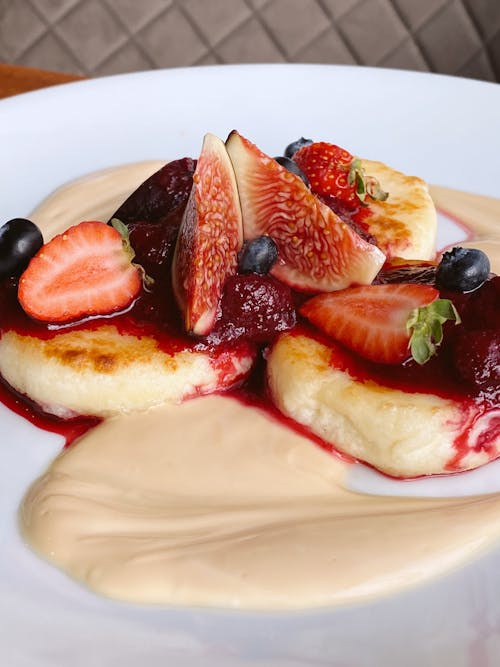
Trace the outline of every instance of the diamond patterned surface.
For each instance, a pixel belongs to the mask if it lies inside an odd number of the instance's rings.
[[[94,76],[163,67],[245,62],[305,62],[358,64],[440,72],[500,82],[500,0],[15,0],[0,0],[0,61],[27,65]]]
[[[292,59],[296,53],[307,45],[314,42],[319,35],[330,27],[330,22],[327,16],[319,4],[313,1],[305,2],[301,0],[274,0],[262,9],[261,14],[262,20],[280,49],[288,59]],[[294,16],[294,21],[286,20],[286,16]]]
[[[243,0],[234,0],[230,3],[225,0],[211,0],[208,2],[205,0],[184,0],[183,5],[188,16],[204,37],[206,42],[212,48],[241,26],[245,21],[251,17],[252,11]]]
[[[372,60],[377,64],[398,46],[407,37],[407,30],[389,0],[372,0],[368,2],[359,3],[350,11],[338,19],[338,25],[344,37],[357,57],[358,62],[367,62]]]

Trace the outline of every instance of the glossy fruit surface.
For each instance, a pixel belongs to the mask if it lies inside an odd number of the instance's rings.
[[[264,234],[272,237],[278,248],[278,259],[270,272],[280,280],[298,290],[314,292],[341,289],[354,283],[370,284],[385,261],[385,256],[377,247],[367,242],[358,235],[329,208],[316,198],[298,177],[288,171],[236,132],[232,132],[226,144],[235,172],[241,204],[245,240],[251,240]]]
[[[138,221],[156,222],[160,221],[179,207],[185,204],[191,191],[196,161],[190,158],[182,158],[168,163],[143,182],[125,201],[110,218],[117,218],[126,224]]]
[[[0,229],[0,279],[9,276],[18,276],[25,270],[32,257],[36,254],[43,244],[43,238],[38,226],[29,220],[21,218],[15,218],[5,223]]]
[[[278,156],[274,158],[278,163],[292,173],[293,173],[301,178],[305,185],[309,187],[309,182],[307,177],[293,160],[287,157]]]
[[[142,221],[129,223],[128,228],[131,245],[135,252],[135,262],[143,267],[147,275],[151,276],[154,280],[164,281],[166,276],[169,272],[178,233],[178,226],[164,223],[153,223]]]
[[[453,358],[454,364],[460,377],[467,382],[492,394],[500,395],[500,330],[479,330],[471,331],[463,330],[457,338],[454,345]]]
[[[220,315],[213,331],[209,338],[215,342],[235,340],[242,337],[256,343],[270,343],[278,333],[291,329],[296,324],[296,313],[290,289],[270,276],[264,276],[253,274],[235,275],[226,280],[220,306]]]
[[[177,302],[184,315],[186,331],[201,335],[207,335],[213,327],[223,286],[227,278],[236,272],[239,252],[242,246],[243,238],[241,213],[236,183],[232,166],[223,142],[214,135],[206,134],[193,179],[193,185],[180,227],[172,265],[172,285]]]
[[[286,148],[284,152],[284,156],[288,158],[292,158],[297,151],[304,146],[312,144],[314,140],[303,138],[305,137],[300,137],[299,139],[289,144]]]
[[[301,148],[295,153],[294,160],[308,179],[312,192],[324,196],[332,196],[340,200],[352,210],[356,209],[368,199],[385,200],[388,195],[380,187],[376,180],[365,173],[361,161],[346,150],[338,146],[324,142],[316,142]]]
[[[239,255],[239,271],[242,273],[248,273],[267,274],[270,270],[276,261],[278,256],[278,251],[276,243],[270,236],[263,235],[245,243]]]
[[[133,253],[120,232],[102,222],[89,221],[73,226],[44,245],[31,261],[27,269],[20,277],[18,293],[19,302],[27,314],[36,319],[56,323],[76,320],[83,317],[112,313],[126,308],[140,292],[142,285],[142,276],[140,268],[132,264]]]
[[[486,254],[479,249],[456,247],[450,251],[444,253],[440,262],[437,268],[436,277],[436,284],[440,288],[465,292],[472,291],[481,285],[488,278],[490,271],[490,263]]]
[[[323,294],[313,298],[302,305],[300,313],[308,319],[322,331],[366,359],[380,363],[398,364],[409,358],[410,333],[407,328],[407,323],[412,311],[435,301],[439,295],[437,290],[427,285],[397,284],[392,285],[375,285],[351,288],[329,294]]]
[[[463,295],[465,302],[461,312],[461,316],[465,327],[472,330],[483,329],[491,329],[500,331],[500,276],[495,276],[488,280],[478,289],[470,293]]]

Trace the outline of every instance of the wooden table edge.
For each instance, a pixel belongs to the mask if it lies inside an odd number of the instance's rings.
[[[15,65],[4,64],[0,63],[0,99],[50,86],[63,84],[81,80],[86,77],[78,75],[57,72]]]

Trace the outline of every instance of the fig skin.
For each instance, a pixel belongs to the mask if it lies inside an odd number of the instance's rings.
[[[242,210],[244,235],[246,241],[268,234],[278,246],[278,259],[271,270],[272,275],[293,289],[306,292],[327,292],[343,289],[354,284],[364,285],[372,283],[385,261],[385,255],[378,247],[366,241],[313,194],[309,190],[298,176],[290,172],[234,130],[226,142],[226,147],[234,168]]]
[[[172,264],[172,286],[177,303],[184,317],[184,324],[186,332],[201,336],[207,335],[212,329],[216,320],[218,307],[225,281],[237,271],[238,255],[243,243],[242,217],[236,182],[232,165],[223,142],[211,133],[205,135],[201,152],[193,178],[193,184],[180,226]]]

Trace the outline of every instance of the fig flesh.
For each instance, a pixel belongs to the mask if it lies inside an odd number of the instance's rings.
[[[264,235],[270,235],[278,247],[278,259],[271,270],[271,274],[294,289],[309,292],[325,292],[343,289],[354,284],[371,284],[385,261],[385,255],[379,248],[363,239],[310,191],[298,176],[290,172],[234,130],[225,144],[235,172],[241,206],[245,241]]]
[[[179,230],[172,266],[172,281],[175,298],[184,316],[185,330],[198,335],[207,335],[213,328],[225,280],[237,272],[238,254],[243,244],[242,219],[236,182],[232,165],[223,142],[213,134],[206,134],[193,178],[193,184]]]

